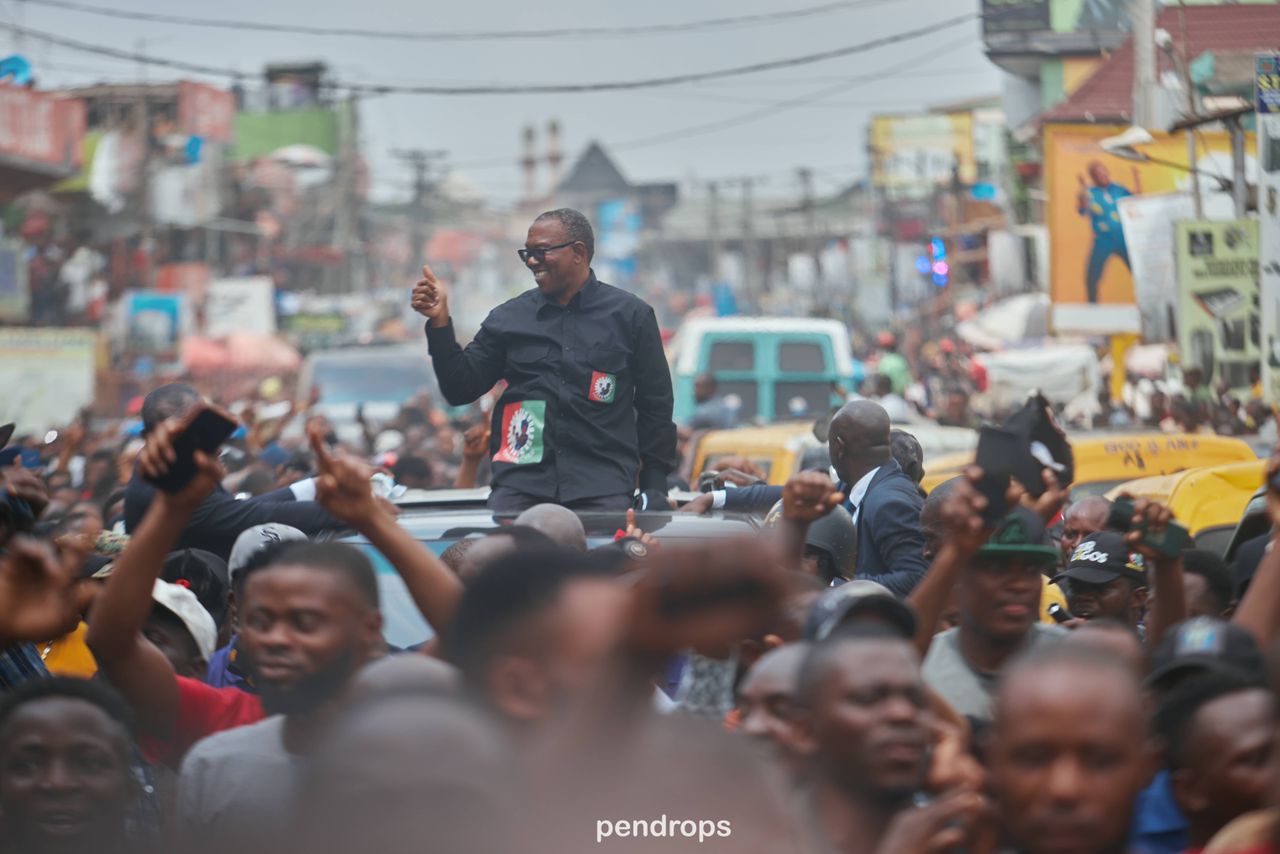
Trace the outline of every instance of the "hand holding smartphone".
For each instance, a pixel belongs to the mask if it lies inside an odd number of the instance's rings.
[[[178,431],[172,435],[170,442],[173,453],[166,470],[157,474],[144,474],[144,478],[161,490],[170,494],[178,493],[196,476],[197,468],[194,454],[198,451],[214,456],[221,446],[238,427],[238,423],[228,412],[208,402],[199,405],[187,415]]]
[[[986,507],[981,515],[987,527],[995,527],[1007,514],[1009,510],[1006,497],[1013,471],[1013,463],[1020,445],[1019,436],[1009,431],[999,427],[984,426],[979,429],[979,439],[975,457],[975,464],[982,469],[983,476],[975,485],[976,489],[986,500]]]

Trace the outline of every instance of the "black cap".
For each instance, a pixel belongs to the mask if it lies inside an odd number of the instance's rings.
[[[804,635],[806,640],[815,641],[824,639],[838,626],[857,614],[874,614],[887,620],[892,627],[901,632],[904,638],[911,639],[915,634],[917,622],[914,610],[882,585],[870,580],[858,579],[826,590],[814,602],[810,609],[806,622]]]
[[[199,602],[220,625],[227,608],[228,571],[227,562],[217,555],[200,549],[188,548],[173,552],[166,556],[160,577],[164,581],[187,588],[194,594]]]
[[[995,558],[1011,558],[1018,557],[1052,565],[1059,557],[1058,549],[1050,544],[1043,521],[1037,513],[1025,507],[1017,506],[1012,509],[998,525],[986,544],[979,549],[977,556]]]
[[[842,578],[851,578],[854,572],[857,550],[857,531],[850,515],[843,507],[836,506],[826,515],[811,523],[806,534],[804,545],[830,555],[835,570]]]
[[[1105,584],[1120,578],[1126,578],[1140,585],[1146,583],[1145,567],[1140,555],[1130,552],[1124,534],[1108,531],[1089,534],[1077,547],[1071,556],[1067,568],[1053,579],[1055,583],[1065,579],[1076,580],[1089,584]]]
[[[1210,617],[1196,617],[1181,623],[1163,637],[1153,656],[1153,669],[1147,680],[1147,685],[1159,688],[1168,687],[1178,676],[1201,672],[1223,673],[1249,679],[1266,679],[1266,665],[1260,649],[1250,633],[1238,625]]]

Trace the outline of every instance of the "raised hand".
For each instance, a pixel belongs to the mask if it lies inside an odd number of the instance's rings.
[[[173,418],[161,423],[152,431],[137,458],[137,470],[148,478],[155,479],[164,476],[178,459],[173,446],[174,439],[189,425],[190,418]],[[216,456],[197,451],[193,455],[196,470],[195,475],[180,491],[170,494],[157,490],[157,498],[178,509],[192,511],[217,488],[226,474]]]
[[[449,314],[447,293],[443,285],[437,278],[428,265],[422,267],[423,277],[416,283],[412,293],[411,304],[414,310],[428,319],[434,327],[445,327],[449,320]]]
[[[90,586],[77,584],[78,571],[86,553],[78,549],[55,550],[49,543],[23,536],[15,538],[9,543],[6,553],[0,557],[0,642],[9,643],[20,641],[38,642],[57,638],[73,629],[93,594]]]
[[[480,423],[474,425],[465,431],[463,455],[465,459],[482,459],[488,455],[491,435],[491,427],[487,418]]]
[[[326,445],[324,429],[316,423],[308,427],[308,439],[316,457],[319,473],[316,482],[317,501],[332,515],[358,529],[387,511],[373,492],[371,479],[376,470],[366,462],[341,451],[331,452]]]
[[[626,522],[625,537],[635,539],[647,546],[652,548],[657,547],[658,543],[650,533],[644,531],[636,524],[635,515],[635,509],[629,508],[626,513]]]
[[[798,522],[811,523],[825,516],[844,501],[845,497],[836,487],[829,477],[822,472],[809,472],[796,473],[786,483],[783,494],[783,518]]]
[[[1142,554],[1145,560],[1153,562],[1169,559],[1145,543],[1144,539],[1148,536],[1156,540],[1160,539],[1169,525],[1175,521],[1172,511],[1161,503],[1140,498],[1135,504],[1134,514],[1131,528],[1125,535],[1125,541],[1130,550]]]

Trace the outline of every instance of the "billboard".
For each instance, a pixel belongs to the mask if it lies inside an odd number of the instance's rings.
[[[1050,29],[1050,0],[982,0],[981,9],[983,20],[983,29],[986,34],[996,33],[1037,31]]]
[[[1119,202],[1120,218],[1128,250],[1143,339],[1148,343],[1171,341],[1175,333],[1177,306],[1177,295],[1168,285],[1176,280],[1175,222],[1194,218],[1194,206],[1190,193],[1171,193],[1127,197]]]
[[[1102,31],[1109,30],[1127,30],[1130,25],[1128,10],[1130,4],[1129,0],[1055,0],[1052,11],[1053,29],[1058,32]]]
[[[66,168],[80,165],[82,158],[82,146],[86,125],[86,109],[83,101],[58,97],[52,94],[0,82],[0,156],[7,156],[47,166]]]
[[[978,181],[974,142],[973,114],[969,112],[895,116],[885,115],[873,116],[869,133],[873,184],[890,198],[928,198],[939,188],[949,186],[956,171],[962,184],[971,185]]]
[[[268,336],[276,331],[275,292],[272,278],[265,276],[219,279],[211,282],[208,288],[204,310],[204,334],[210,338],[222,338],[237,332]]]
[[[42,432],[71,422],[82,407],[92,403],[95,395],[97,348],[97,333],[81,329],[42,328],[0,328],[0,381],[7,393],[0,399],[0,423],[15,421],[17,434]]]
[[[1054,306],[1053,325],[1058,331],[1099,334],[1141,331],[1141,321],[1136,299],[1132,263],[1121,216],[1121,201],[1135,196],[1184,192],[1192,186],[1193,176],[1189,173],[1187,144],[1184,137],[1160,136],[1153,144],[1141,146],[1141,153],[1157,162],[1133,162],[1102,150],[1099,141],[1121,132],[1124,128],[1071,125],[1050,125],[1045,128],[1046,223],[1050,237],[1050,290]],[[1206,218],[1226,219],[1234,216],[1230,196],[1220,191],[1215,176],[1231,176],[1230,140],[1224,132],[1198,133],[1200,184]]]
[[[183,294],[148,291],[136,291],[125,294],[125,347],[129,352],[140,355],[157,355],[176,354],[182,337],[186,330],[185,298]]]
[[[1261,345],[1258,280],[1258,222],[1254,220],[1210,221],[1180,221],[1176,226],[1177,273],[1179,306],[1178,319],[1178,339],[1183,368],[1200,367],[1209,386],[1222,379],[1245,399],[1252,384],[1250,372],[1260,361]]]

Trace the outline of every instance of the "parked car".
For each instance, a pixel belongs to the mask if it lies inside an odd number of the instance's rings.
[[[488,488],[467,490],[411,490],[395,501],[400,511],[399,524],[438,555],[460,539],[486,533],[511,522],[511,518],[496,517],[487,509]],[[340,534],[334,539],[354,545],[368,555],[374,566],[380,590],[380,601],[384,624],[383,633],[388,643],[399,648],[415,647],[433,638],[435,633],[415,606],[404,583],[394,568],[362,535]],[[637,524],[661,543],[688,542],[750,534],[758,525],[757,521],[747,516],[727,515],[700,516],[672,513],[637,513]],[[610,543],[619,529],[625,528],[625,514],[581,513],[590,549]],[[679,500],[691,499],[690,493],[675,496]]]

